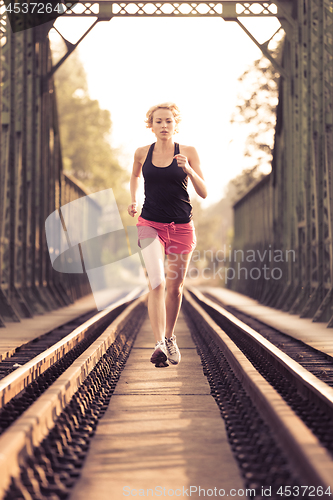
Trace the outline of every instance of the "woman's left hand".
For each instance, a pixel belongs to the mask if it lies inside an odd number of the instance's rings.
[[[179,154],[175,155],[174,158],[176,158],[178,166],[183,169],[184,172],[189,175],[192,171],[192,167],[190,165],[186,156]]]

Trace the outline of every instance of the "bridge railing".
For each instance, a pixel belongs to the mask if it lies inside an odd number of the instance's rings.
[[[271,175],[267,175],[253,187],[241,198],[234,204],[234,241],[229,265],[233,267],[235,275],[229,284],[230,288],[259,300],[263,301],[270,292],[272,284],[276,285],[274,277],[281,273],[275,270],[276,264],[274,260],[273,208],[272,204],[273,194],[272,179]],[[286,280],[286,275],[279,280],[279,288]]]

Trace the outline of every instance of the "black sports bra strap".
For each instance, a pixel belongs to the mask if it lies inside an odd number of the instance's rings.
[[[155,143],[152,143],[150,147],[147,154],[146,158],[143,165],[144,165],[148,162],[152,163],[152,153]]]
[[[154,148],[154,147],[156,143],[152,143],[150,147],[147,155],[146,157],[145,164],[146,162],[146,161],[150,161],[151,164],[152,162],[152,156]],[[174,142],[174,155],[176,155],[180,153],[179,143]]]
[[[156,143],[152,143],[150,147],[146,158],[148,161],[148,158],[151,162],[152,164],[152,156],[154,148],[154,147]],[[174,155],[180,154],[180,152],[179,143],[174,142]]]

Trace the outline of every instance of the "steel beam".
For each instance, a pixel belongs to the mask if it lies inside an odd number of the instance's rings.
[[[125,1],[121,2],[99,0],[101,1],[89,3],[84,1],[74,2],[66,2],[64,16],[79,17],[96,16],[101,20],[109,20],[114,17],[221,17],[227,20],[234,20],[240,17],[286,17],[285,11],[279,2],[270,1],[266,2],[262,1],[228,1],[198,1],[194,2],[183,0],[177,2],[171,1]]]

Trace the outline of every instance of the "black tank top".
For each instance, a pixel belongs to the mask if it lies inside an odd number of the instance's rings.
[[[176,158],[168,167],[157,167],[152,164],[152,156],[155,144],[154,142],[150,147],[142,169],[144,179],[145,199],[141,214],[144,219],[157,222],[168,223],[172,222],[179,223],[188,223],[192,218],[192,207],[187,190],[188,180],[187,174],[178,166]],[[174,155],[179,154],[179,143],[174,143]]]

